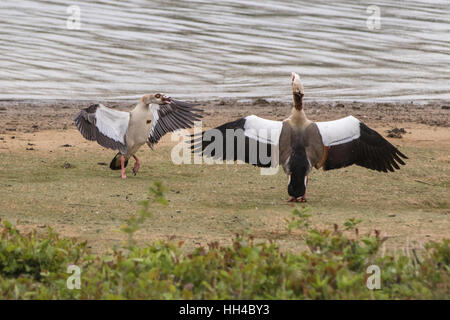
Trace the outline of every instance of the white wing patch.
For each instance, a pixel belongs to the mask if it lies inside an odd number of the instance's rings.
[[[244,132],[245,136],[256,140],[260,142],[274,145],[278,145],[281,132],[282,128],[282,122],[280,121],[269,120],[258,117],[254,115],[249,116],[245,117]]]
[[[349,116],[337,120],[325,122],[316,122],[320,133],[322,137],[322,141],[325,146],[331,146],[346,143],[359,138],[360,136],[360,121],[353,116]]]
[[[153,120],[151,128],[149,135],[151,136],[153,134],[154,130],[155,127],[159,119],[159,115],[158,112],[160,108],[161,107],[157,104],[151,104],[150,107],[150,109],[153,115]]]
[[[110,138],[123,144],[125,144],[124,138],[128,128],[130,117],[130,113],[110,109],[100,104],[95,113],[96,125],[100,132],[109,138]]]

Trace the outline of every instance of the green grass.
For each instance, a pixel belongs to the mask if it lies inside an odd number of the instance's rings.
[[[132,160],[127,172],[129,179],[121,181],[119,172],[97,164],[102,161],[108,163],[113,156],[113,152],[93,147],[91,152],[81,146],[48,153],[34,151],[17,154],[0,153],[0,218],[12,221],[25,230],[41,225],[51,226],[63,235],[74,236],[88,241],[96,253],[106,249],[110,243],[120,243],[124,236],[118,231],[121,223],[137,210],[137,202],[145,198],[147,187],[154,181],[162,181],[168,188],[167,194],[168,206],[159,209],[136,236],[141,243],[168,238],[173,235],[186,243],[184,247],[190,249],[215,240],[226,245],[236,232],[251,231],[256,238],[276,240],[283,250],[295,250],[304,248],[304,243],[298,241],[298,233],[286,234],[286,220],[292,208],[285,201],[287,197],[287,179],[281,168],[276,176],[261,176],[258,168],[246,165],[173,165],[170,160],[170,147],[158,145],[155,153],[144,148],[138,153],[143,162],[141,170],[137,176],[131,174]],[[362,219],[361,230],[381,229],[391,237],[387,248],[403,247],[407,241],[419,243],[443,238],[450,231],[448,186],[450,179],[450,163],[434,160],[447,154],[444,149],[405,147],[401,150],[411,157],[406,166],[396,173],[384,174],[354,166],[344,169],[327,172],[314,170],[308,186],[307,195],[312,214],[311,223],[316,227],[340,224],[348,218]],[[62,167],[66,161],[75,167],[67,169]]]

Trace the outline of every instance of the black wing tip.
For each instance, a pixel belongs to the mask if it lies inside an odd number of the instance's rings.
[[[370,134],[366,137],[369,141],[370,137],[375,143],[377,148],[385,149],[381,152],[384,152],[384,156],[380,155],[378,160],[381,160],[381,163],[377,163],[374,168],[368,168],[380,171],[387,172],[387,170],[393,172],[400,169],[399,165],[407,165],[402,159],[410,159],[400,151],[391,143],[376,131],[372,129],[360,121],[360,128],[363,130],[361,131]],[[371,149],[373,146],[373,142],[365,141],[366,143],[369,142]]]
[[[409,159],[409,157],[408,157],[404,154],[401,152],[399,151],[397,152],[399,156],[400,155],[402,158],[406,159]]]
[[[76,122],[74,123],[77,124],[77,122],[78,122],[81,115],[81,111],[79,112],[74,116],[72,117],[72,121]]]
[[[200,121],[203,117],[200,113],[204,110],[193,108],[199,104],[192,104],[178,100],[172,100],[168,103],[159,104],[161,108],[158,112],[161,118],[156,123],[153,133],[150,133],[149,142],[155,145],[166,133],[173,132],[180,129],[189,129],[195,126],[195,121]]]

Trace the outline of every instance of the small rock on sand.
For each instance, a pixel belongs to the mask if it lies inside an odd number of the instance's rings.
[[[66,169],[74,168],[75,166],[69,163],[70,162],[66,162],[61,166]]]
[[[403,128],[394,128],[392,129],[387,131],[388,135],[387,136],[391,138],[402,138],[402,135],[406,133],[406,130]]]

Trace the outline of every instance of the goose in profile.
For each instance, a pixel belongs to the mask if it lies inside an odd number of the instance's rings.
[[[299,74],[292,73],[293,108],[289,117],[282,121],[268,120],[252,115],[224,124],[216,128],[191,136],[191,149],[195,153],[221,160],[240,160],[261,167],[274,167],[281,164],[289,179],[288,186],[289,202],[306,202],[306,187],[309,174],[313,167],[328,170],[346,167],[354,164],[370,169],[382,172],[394,171],[406,163],[402,159],[408,158],[378,133],[353,116],[349,116],[337,120],[324,122],[313,122],[306,117],[303,100],[304,90]]]
[[[151,149],[166,133],[181,129],[191,128],[195,121],[201,119],[200,109],[195,109],[195,105],[173,99],[161,93],[143,95],[133,110],[129,112],[120,111],[109,108],[101,104],[94,104],[80,111],[73,119],[77,128],[85,139],[98,142],[103,147],[119,151],[110,163],[110,169],[115,170],[121,170],[121,178],[126,179],[125,169],[131,156],[136,160],[132,171],[136,175],[140,167],[141,161],[137,158],[136,153],[145,142]]]

